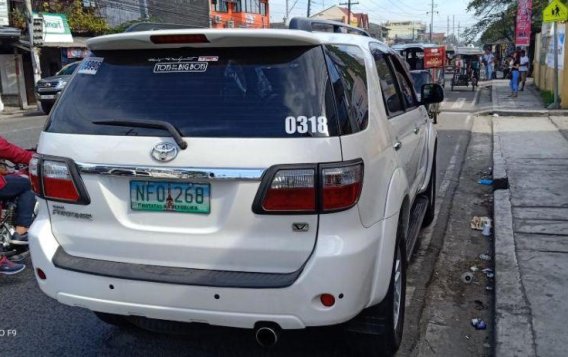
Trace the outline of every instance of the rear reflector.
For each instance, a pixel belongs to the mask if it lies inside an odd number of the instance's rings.
[[[56,161],[44,160],[43,165],[43,193],[45,198],[71,202],[76,202],[80,200],[80,195],[76,187],[72,177],[67,163]]]
[[[308,212],[313,212],[316,208],[315,171],[311,169],[300,169],[296,170],[281,170],[276,173],[264,197],[262,204],[262,208],[266,211]]]
[[[181,35],[154,35],[150,36],[150,40],[155,44],[173,44],[194,43],[209,43],[209,41],[205,35],[201,34],[183,34]]]
[[[332,211],[346,209],[351,207],[357,203],[362,189],[363,169],[362,163],[354,165],[341,167],[327,168],[322,169],[322,188],[323,190],[322,207],[324,211]]]

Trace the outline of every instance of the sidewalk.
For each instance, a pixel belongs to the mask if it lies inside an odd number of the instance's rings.
[[[27,106],[24,110],[18,107],[14,107],[6,106],[2,112],[0,112],[0,120],[14,117],[18,117],[25,116],[23,117],[34,116],[38,116],[45,115],[43,112],[37,109],[37,106],[33,105],[34,106]]]
[[[496,315],[496,356],[565,356],[565,346],[568,342],[568,266],[568,139],[568,117],[552,116],[550,111],[545,111],[539,95],[535,88],[530,86],[516,98],[508,98],[508,88],[498,81],[493,81],[494,104],[503,111],[510,112],[510,116],[493,118],[493,141],[494,179],[508,179],[509,189],[496,190],[494,207],[495,227]]]

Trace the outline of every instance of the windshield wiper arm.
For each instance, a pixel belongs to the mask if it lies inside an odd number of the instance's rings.
[[[181,132],[171,124],[165,121],[157,120],[103,120],[101,121],[94,121],[93,124],[98,125],[105,125],[127,127],[135,127],[155,129],[160,129],[168,131],[175,141],[180,148],[180,149],[185,150],[188,145],[186,141],[182,138]]]

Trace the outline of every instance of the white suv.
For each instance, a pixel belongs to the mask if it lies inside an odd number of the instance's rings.
[[[360,347],[393,352],[398,348],[402,334],[405,300],[405,268],[421,226],[432,222],[434,212],[436,133],[423,104],[441,101],[444,93],[436,83],[422,87],[422,101],[418,103],[408,71],[399,56],[379,41],[365,35],[294,30],[226,30],[194,29],[124,33],[89,39],[90,57],[83,61],[57,103],[39,140],[38,153],[29,165],[33,186],[42,206],[30,232],[30,245],[39,286],[46,294],[65,304],[91,309],[106,322],[119,324],[141,317],[255,329],[258,341],[265,346],[276,342],[278,330],[344,324]],[[297,28],[333,26],[337,32],[340,25],[297,19],[292,26]]]

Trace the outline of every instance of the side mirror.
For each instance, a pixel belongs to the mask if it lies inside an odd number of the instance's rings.
[[[444,91],[442,87],[438,84],[432,83],[424,84],[421,89],[421,104],[428,105],[426,104],[441,103],[444,99]]]

